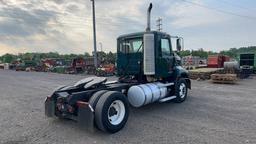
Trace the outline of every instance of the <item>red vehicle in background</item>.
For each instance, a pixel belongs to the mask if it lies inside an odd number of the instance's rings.
[[[229,61],[230,61],[230,57],[228,56],[218,54],[216,55],[210,55],[208,56],[207,67],[214,68],[222,68],[224,66],[224,62]]]
[[[73,58],[71,65],[71,66],[75,71],[75,73],[82,73],[84,71],[85,67],[85,59],[81,57],[79,57],[74,59]]]

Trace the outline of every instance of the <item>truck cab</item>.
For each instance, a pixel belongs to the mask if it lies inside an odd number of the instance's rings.
[[[175,58],[175,54],[172,47],[172,37],[168,34],[163,32],[155,31],[148,32],[142,32],[123,35],[117,38],[117,72],[119,76],[128,75],[132,75],[142,80],[149,76],[155,79],[168,79],[173,81],[177,70],[181,70],[184,75],[188,75],[186,71],[180,67],[179,63],[177,63]],[[177,42],[177,46],[181,46],[180,41],[181,41],[178,37]]]

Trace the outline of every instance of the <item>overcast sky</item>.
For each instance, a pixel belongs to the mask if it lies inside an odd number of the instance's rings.
[[[256,0],[95,0],[96,6],[97,36],[97,43],[102,42],[104,52],[116,51],[116,38],[118,35],[140,31],[144,31],[146,26],[146,10],[150,2],[153,2],[152,17],[152,29],[156,29],[156,24],[155,20],[161,16],[163,20],[163,30],[172,35],[182,36],[185,40],[185,49],[194,49],[203,48],[207,50],[218,51],[235,47],[256,45]],[[92,32],[91,4],[90,0],[0,0],[0,55],[7,53],[34,52],[45,52],[74,53],[82,53],[87,52],[91,53],[93,49]]]

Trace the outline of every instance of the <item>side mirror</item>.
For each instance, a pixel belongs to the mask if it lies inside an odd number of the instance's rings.
[[[181,38],[178,38],[176,41],[176,43],[177,51],[181,51],[182,47],[181,40]]]

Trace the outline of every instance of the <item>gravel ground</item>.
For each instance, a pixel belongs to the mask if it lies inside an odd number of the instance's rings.
[[[188,100],[180,104],[173,103],[153,104],[137,109],[131,107],[130,117],[124,129],[115,134],[108,134],[98,131],[91,133],[86,131],[80,130],[75,122],[69,120],[49,119],[44,116],[44,100],[46,96],[51,94],[52,90],[57,86],[74,82],[82,78],[82,76],[55,74],[50,73],[20,72],[0,70],[0,143],[7,144],[22,144],[29,143],[33,144],[42,143],[56,144],[115,143],[165,143],[214,144],[243,144],[245,143],[256,144],[256,78],[241,80],[238,84],[234,85],[212,84],[206,81],[192,81],[192,89],[189,93]]]

